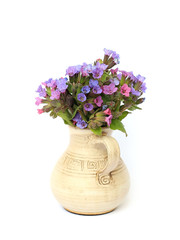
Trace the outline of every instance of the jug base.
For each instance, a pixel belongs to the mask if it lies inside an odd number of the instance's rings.
[[[81,212],[72,211],[66,208],[64,208],[65,210],[71,213],[81,215],[93,216],[94,215],[101,215],[109,213],[115,210],[117,208],[112,209],[108,211],[95,213],[91,213]]]

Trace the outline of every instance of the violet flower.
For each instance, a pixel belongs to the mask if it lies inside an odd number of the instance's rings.
[[[66,70],[66,75],[68,75],[72,77],[73,76],[77,73],[77,69],[76,66],[69,66]]]
[[[68,79],[66,78],[61,78],[57,80],[56,79],[57,89],[62,93],[64,93],[68,87],[68,85],[66,83]]]
[[[89,84],[89,85],[92,89],[93,87],[98,85],[99,84],[98,80],[96,80],[90,79]]]
[[[73,119],[73,121],[79,122],[77,121],[82,121],[82,118],[79,112],[78,111]]]
[[[101,65],[100,62],[97,62],[95,66],[92,67],[92,71],[93,77],[98,79],[101,78],[102,74],[103,76],[104,70],[109,66],[107,65],[102,63]]]
[[[147,89],[146,85],[145,81],[144,84],[143,82],[140,88],[145,94],[146,89]]]
[[[114,85],[118,86],[120,82],[117,78],[112,78],[114,79],[110,79],[110,82],[116,84]]]
[[[46,88],[47,84],[52,83],[50,82],[54,79],[51,78],[50,79],[46,80],[48,81],[42,82],[42,86],[43,84]]]
[[[87,85],[86,85],[82,87],[81,91],[85,94],[89,93],[90,91],[90,87]]]
[[[142,93],[136,90],[131,86],[131,93],[136,96],[140,96],[141,94]]]
[[[55,88],[56,86],[56,80],[51,79],[51,81],[48,81],[47,86],[48,87]]]
[[[85,103],[87,104],[84,104],[84,109],[87,111],[91,111],[93,108],[93,104],[89,103]]]
[[[83,129],[87,127],[87,123],[83,120],[82,121],[78,121],[76,124],[77,127],[81,129]]]
[[[101,94],[102,92],[102,90],[100,86],[98,85],[99,86],[94,86],[92,90],[94,94]]]
[[[108,107],[108,105],[103,105],[102,108],[102,110],[106,110]]]
[[[38,92],[40,97],[46,97],[46,91],[44,88],[43,89],[41,85],[40,85],[37,90],[36,92]]]
[[[57,101],[60,97],[60,91],[58,90],[53,90],[52,92],[51,90],[51,95],[50,99],[52,100],[57,99]]]
[[[116,62],[117,64],[121,61],[119,61],[120,58],[119,53],[118,55],[115,51],[109,50],[108,50],[104,48],[105,55],[109,56],[109,57],[113,58],[114,62]]]
[[[77,95],[77,99],[81,102],[87,101],[86,100],[86,95],[84,93],[80,93]]]

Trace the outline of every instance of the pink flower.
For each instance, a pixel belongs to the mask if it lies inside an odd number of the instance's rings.
[[[118,68],[114,69],[112,69],[110,70],[112,74],[116,74],[118,72]]]
[[[104,112],[105,114],[110,115],[111,115],[111,111],[108,107]]]
[[[99,96],[98,97],[94,99],[94,103],[99,107],[101,107],[101,106],[103,102],[102,98],[103,97]]]
[[[129,94],[131,90],[130,86],[129,88],[127,84],[123,84],[122,88],[121,86],[121,92],[120,90],[121,94],[122,94],[126,96],[127,97],[129,97]]]
[[[118,88],[114,86],[116,85],[113,83],[112,83],[108,85],[105,85],[102,87],[103,91],[104,94],[111,95],[116,92]]]
[[[44,112],[43,109],[37,109],[38,113],[38,114],[42,114]]]
[[[106,121],[108,126],[110,126],[112,118],[112,115],[111,115],[107,117],[105,117],[105,121]]]
[[[38,97],[35,98],[36,100],[35,104],[38,106],[42,103],[42,99]]]

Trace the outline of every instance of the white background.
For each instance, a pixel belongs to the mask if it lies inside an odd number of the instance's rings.
[[[0,99],[1,124],[0,134],[1,138],[0,179],[0,239],[4,240],[19,239],[17,240],[47,239],[51,240],[62,239],[121,239],[125,240],[180,239],[180,200],[179,187],[180,183],[179,128],[180,56],[180,36],[179,25],[180,19],[178,1],[173,0],[139,1],[95,0],[55,1],[25,0],[7,1],[0,1],[0,43]],[[142,104],[143,111],[136,111],[125,119],[124,123],[128,133],[127,139],[122,133],[114,131],[113,136],[118,140],[121,150],[121,154],[129,170],[131,177],[131,189],[125,203],[117,210],[109,214],[98,216],[81,216],[68,213],[57,203],[50,190],[50,175],[55,164],[68,145],[69,137],[68,127],[64,125],[61,119],[52,119],[46,114],[38,115],[35,104],[35,91],[40,83],[51,77],[56,78],[65,76],[65,69],[70,65],[82,64],[84,62],[92,63],[96,58],[103,57],[103,47],[117,51],[120,55],[120,69],[129,71],[146,76],[147,87],[146,102]]]

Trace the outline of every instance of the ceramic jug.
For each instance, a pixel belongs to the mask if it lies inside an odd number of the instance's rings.
[[[66,150],[57,163],[52,173],[51,180],[51,186],[53,194],[60,204],[67,210],[74,213],[89,215],[103,214],[111,211],[118,207],[122,202],[127,194],[130,184],[128,171],[123,161],[120,156],[120,151],[118,143],[111,135],[112,134],[112,130],[108,128],[102,128],[102,136],[97,136],[89,129],[81,129],[69,126],[70,134],[70,143]]]

